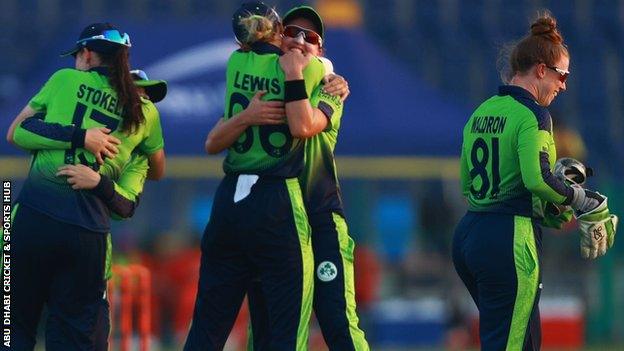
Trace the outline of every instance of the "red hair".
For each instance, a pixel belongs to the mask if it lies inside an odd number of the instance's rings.
[[[536,64],[544,63],[548,66],[553,66],[564,56],[569,57],[569,52],[564,44],[564,40],[562,35],[558,29],[556,20],[549,12],[538,14],[538,18],[531,24],[529,33],[514,46],[510,56],[511,76],[520,73],[525,73]]]

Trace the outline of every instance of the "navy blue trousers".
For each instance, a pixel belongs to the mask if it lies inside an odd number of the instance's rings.
[[[541,240],[541,229],[530,218],[508,214],[468,212],[457,225],[453,240],[453,261],[456,271],[468,290],[479,310],[479,333],[482,350],[492,351],[505,350],[540,350],[541,334],[538,304],[541,287],[540,262]]]
[[[81,227],[61,222],[26,206],[18,206],[13,221],[11,249],[12,273],[12,304],[13,312],[11,350],[29,351],[34,349],[37,327],[45,304],[48,308],[48,317],[46,323],[46,350],[52,351],[93,350],[99,349],[96,339],[98,319],[104,299],[105,286],[104,275],[106,248],[106,237],[104,233],[93,232]]]
[[[359,351],[370,350],[364,334],[358,325],[359,319],[356,312],[353,263],[355,245],[348,232],[346,223],[342,215],[334,212],[324,212],[312,215],[309,219],[312,230],[312,242],[315,265],[314,297],[313,308],[325,341],[330,350]],[[253,344],[249,349],[256,351],[269,351],[270,322],[266,305],[266,299],[262,293],[260,281],[255,279],[249,290],[248,297],[251,320],[251,336]]]
[[[307,341],[308,322],[312,307],[313,261],[309,227],[297,179],[261,178],[253,186],[249,195],[238,202],[233,201],[236,185],[236,176],[226,176],[217,189],[210,219],[203,236],[201,245],[202,253],[198,291],[191,328],[184,347],[186,351],[222,350],[233,325],[252,279],[257,276],[262,282],[261,289],[267,300],[267,310],[270,316],[270,329],[269,344],[271,350],[299,350]]]

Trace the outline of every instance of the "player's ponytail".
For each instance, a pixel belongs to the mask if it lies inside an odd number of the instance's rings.
[[[549,66],[554,66],[557,61],[563,56],[569,57],[569,53],[564,43],[563,37],[557,27],[557,21],[548,10],[538,14],[531,26],[528,34],[516,44],[513,47],[509,56],[509,72],[503,75],[506,77],[525,73],[536,64],[543,63]]]
[[[116,92],[119,104],[122,108],[123,114],[123,120],[121,130],[127,133],[135,133],[138,129],[140,124],[145,122],[145,118],[142,111],[142,103],[137,89],[131,76],[129,61],[129,52],[127,47],[122,46],[113,53],[109,55],[104,54],[100,54],[103,63],[107,65],[110,72],[110,76],[109,80],[111,85]]]

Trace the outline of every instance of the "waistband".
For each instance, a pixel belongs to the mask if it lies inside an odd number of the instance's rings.
[[[297,177],[287,178],[289,177],[284,177],[269,175],[256,175],[259,177],[256,183],[282,183],[288,180],[290,180],[294,179],[298,180],[298,178]],[[254,175],[252,174],[236,173],[238,174],[226,174],[223,180],[226,181],[232,181],[236,182],[239,176],[242,175]]]

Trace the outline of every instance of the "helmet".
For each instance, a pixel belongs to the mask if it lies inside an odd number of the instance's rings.
[[[587,178],[593,175],[593,169],[584,165],[584,164],[577,160],[573,158],[565,157],[566,158],[561,158],[556,161],[553,174],[559,179],[570,184],[575,184],[582,185],[586,182]]]

